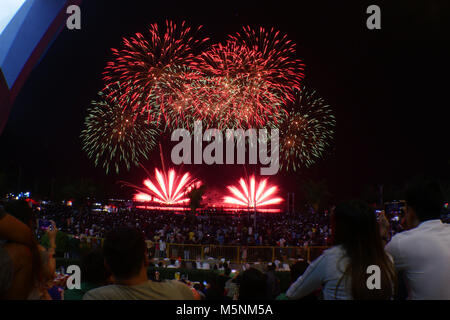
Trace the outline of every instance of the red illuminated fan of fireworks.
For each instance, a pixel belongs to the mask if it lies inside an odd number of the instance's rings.
[[[273,196],[276,194],[278,188],[275,186],[267,186],[267,179],[261,180],[257,186],[255,176],[252,176],[247,184],[243,178],[239,179],[240,188],[233,186],[228,186],[228,188],[231,192],[232,196],[226,196],[224,199],[224,203],[236,205],[243,207],[250,207],[255,208],[280,203],[284,200],[282,198]]]
[[[149,179],[144,180],[143,184],[146,188],[133,186],[140,192],[134,195],[134,201],[140,201],[147,202],[152,201],[167,205],[180,204],[188,202],[190,198],[186,198],[186,193],[191,189],[193,185],[198,185],[200,182],[194,180],[189,173],[185,173],[184,175],[180,176],[176,174],[175,170],[171,169],[168,173],[160,172],[156,167],[155,172],[156,183]]]

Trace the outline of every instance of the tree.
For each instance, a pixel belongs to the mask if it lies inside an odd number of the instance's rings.
[[[80,178],[72,179],[63,185],[59,191],[59,198],[66,200],[71,199],[75,200],[75,206],[83,206],[87,197],[94,197],[97,190],[97,186],[92,179]]]
[[[330,195],[326,181],[323,180],[319,181],[315,181],[308,179],[303,185],[304,192],[306,197],[306,202],[313,207],[316,212],[324,206]]]

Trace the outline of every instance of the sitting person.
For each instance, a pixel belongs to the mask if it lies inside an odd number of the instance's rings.
[[[105,285],[110,282],[110,275],[104,264],[104,258],[103,254],[100,250],[96,249],[87,253],[82,257],[80,266],[81,272],[81,288],[77,289],[65,290],[64,300],[82,300],[84,294],[91,290]]]
[[[27,299],[33,288],[33,284],[40,276],[39,265],[40,267],[40,257],[37,246],[37,242],[31,229],[25,224],[5,211],[4,206],[0,205],[0,299],[22,300]]]
[[[210,278],[208,282],[209,282],[208,288],[206,290],[205,299],[208,300],[232,300],[225,293],[225,278],[222,276],[214,273]]]
[[[267,277],[264,273],[259,270],[254,268],[251,268],[243,272],[240,280],[239,287],[238,300],[267,300]]]
[[[143,235],[135,229],[129,228],[122,228],[110,231],[107,235],[104,242],[103,251],[106,267],[111,273],[114,284],[101,287],[88,291],[83,297],[84,300],[190,300],[194,299],[193,293],[187,285],[175,280],[157,282],[149,280],[147,274],[147,267],[149,263],[146,246]]]
[[[275,273],[276,267],[273,263],[272,263],[267,266],[267,270],[266,274],[267,278],[267,298],[271,300],[276,298],[280,293],[280,282],[278,278]]]
[[[168,268],[178,268],[178,265],[177,267],[175,259],[171,259],[170,262],[169,266],[168,264],[167,267]]]
[[[406,195],[407,209],[404,219],[405,227],[410,230],[396,234],[386,246],[386,251],[393,256],[396,269],[403,273],[408,293],[408,299],[432,300],[450,300],[450,225],[442,223],[440,216],[444,201],[442,192],[438,183],[432,179],[423,177],[418,179],[407,188]]]
[[[33,232],[31,232],[32,242],[33,243],[31,247],[34,254],[33,262],[35,270],[33,271],[34,277],[29,282],[31,286],[31,290],[25,299],[36,300],[44,299],[49,300],[51,299],[48,290],[54,286],[56,264],[55,261],[54,256],[56,245],[55,243],[56,235],[58,231],[54,222],[51,220],[51,227],[45,230],[49,239],[50,247],[47,249],[38,244]],[[10,201],[4,203],[5,210],[11,214],[15,218],[27,226],[31,230],[35,230],[35,219],[34,212],[26,201],[21,200],[19,201]],[[17,258],[22,259],[27,255]]]
[[[332,218],[334,242],[334,247],[324,251],[316,260],[312,262],[303,275],[296,280],[287,290],[286,295],[289,299],[299,299],[321,288],[325,300],[347,299],[392,299],[395,294],[396,276],[392,260],[384,251],[375,212],[367,204],[357,201],[337,205]],[[381,289],[369,289],[367,285],[367,268],[372,265],[378,265],[381,271],[380,277]]]

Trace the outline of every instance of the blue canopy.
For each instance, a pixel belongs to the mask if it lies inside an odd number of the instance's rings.
[[[0,0],[0,135],[3,130],[8,118],[13,102],[34,66],[39,62],[41,57],[46,51],[49,45],[63,27],[68,16],[66,12],[67,7],[73,4],[80,4],[81,0]]]

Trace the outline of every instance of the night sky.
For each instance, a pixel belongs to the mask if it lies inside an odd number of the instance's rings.
[[[314,89],[333,107],[337,120],[335,141],[324,158],[311,168],[295,174],[280,174],[270,179],[282,185],[284,191],[295,190],[305,178],[325,179],[336,198],[358,195],[367,185],[384,184],[402,184],[407,179],[422,172],[449,178],[450,166],[450,148],[448,111],[449,32],[448,26],[450,7],[445,1],[392,1],[388,2],[338,1],[302,1],[298,4],[280,1],[219,1],[215,2],[171,1],[99,1],[85,0],[82,6],[82,29],[71,31],[64,28],[41,61],[34,69],[16,100],[6,128],[0,137],[1,167],[16,184],[18,173],[22,188],[37,188],[41,193],[46,194],[49,179],[63,177],[88,177],[111,186],[111,194],[123,192],[115,182],[122,180],[140,183],[145,174],[141,168],[133,168],[130,172],[106,175],[102,168],[96,168],[81,149],[80,134],[87,108],[102,86],[101,74],[108,60],[112,57],[110,48],[120,48],[122,37],[128,37],[137,32],[144,32],[151,23],[172,19],[177,22],[185,21],[192,26],[204,25],[202,33],[216,42],[225,40],[227,35],[240,31],[243,25],[273,27],[285,33],[297,43],[297,55],[305,64],[305,84]],[[243,174],[242,166],[198,166],[189,168],[209,185],[220,187],[233,182]],[[380,4],[382,15],[382,30],[368,30],[366,26],[366,9],[369,4]],[[157,151],[146,165],[150,169],[160,161]],[[171,149],[166,149],[167,159]]]

